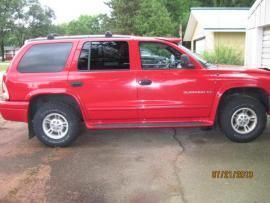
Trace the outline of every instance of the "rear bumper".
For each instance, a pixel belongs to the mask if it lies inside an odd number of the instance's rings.
[[[15,121],[22,122],[28,122],[28,110],[29,102],[18,102],[4,101],[0,101],[0,113],[5,120]]]

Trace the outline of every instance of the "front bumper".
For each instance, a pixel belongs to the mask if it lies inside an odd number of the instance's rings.
[[[0,101],[0,112],[2,116],[5,120],[15,121],[22,122],[28,122],[28,110],[29,102],[18,102],[4,101]]]

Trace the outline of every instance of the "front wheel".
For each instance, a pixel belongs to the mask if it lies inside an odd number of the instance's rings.
[[[80,127],[80,120],[78,115],[75,110],[71,107],[63,103],[46,103],[40,107],[35,114],[33,120],[33,128],[34,132],[40,141],[46,145],[53,147],[65,147],[73,143],[77,137],[79,133]]]
[[[219,121],[221,129],[230,140],[243,143],[248,142],[254,140],[262,134],[266,127],[267,119],[266,111],[262,103],[256,99],[252,97],[246,96],[233,96],[220,108],[222,108],[220,112]]]

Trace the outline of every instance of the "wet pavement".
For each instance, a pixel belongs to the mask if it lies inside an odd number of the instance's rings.
[[[160,202],[238,202],[252,203],[269,202],[270,194],[270,125],[264,135],[255,141],[247,144],[236,144],[226,139],[218,130],[204,131],[197,129],[142,129],[122,130],[86,131],[78,139],[74,145],[68,148],[49,148],[44,146],[35,138],[28,140],[27,135],[27,126],[21,123],[7,122],[0,118],[0,202],[105,202],[151,202],[155,203]],[[254,178],[224,178],[218,179],[212,177],[212,171],[223,170],[244,170],[253,171]]]

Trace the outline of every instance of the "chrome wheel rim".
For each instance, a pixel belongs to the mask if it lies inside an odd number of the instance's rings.
[[[46,135],[47,136],[52,139],[57,140],[64,138],[67,134],[68,133],[69,125],[66,118],[62,115],[57,113],[50,113],[52,114],[48,114],[43,120],[42,125],[43,130]]]
[[[254,110],[253,110],[249,108],[240,108],[242,109],[238,109],[232,116],[231,120],[231,124],[234,130],[235,131],[240,134],[243,135],[249,134],[250,133],[256,128],[258,121],[257,115]]]

